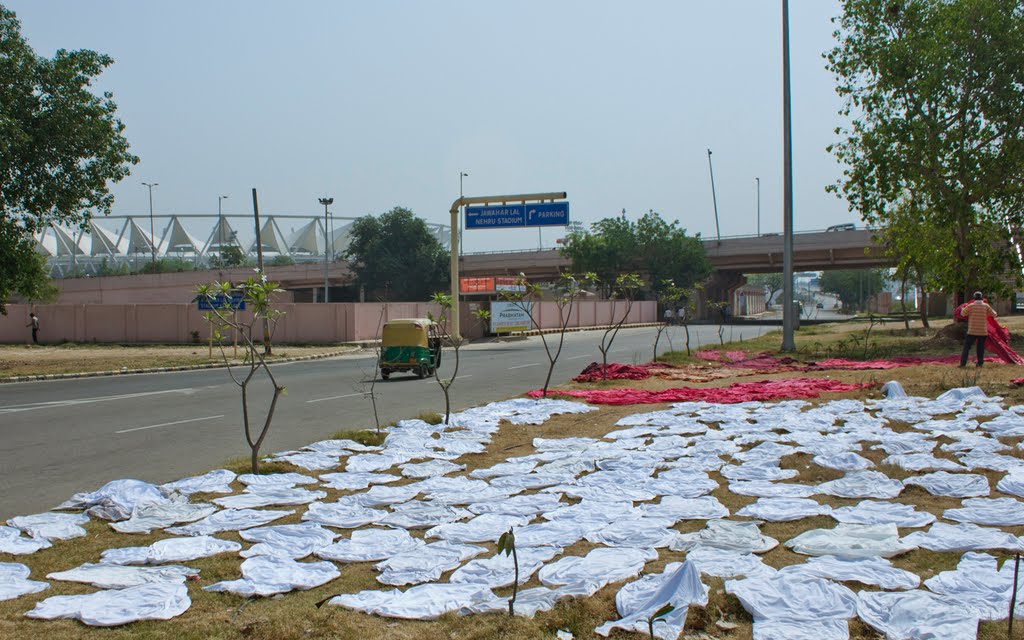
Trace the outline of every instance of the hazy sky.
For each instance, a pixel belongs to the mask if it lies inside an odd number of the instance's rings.
[[[631,218],[651,209],[708,238],[716,234],[706,149],[712,149],[721,236],[755,233],[757,222],[756,176],[761,181],[761,232],[782,231],[781,0],[558,0],[310,1],[292,3],[263,1],[0,0],[19,16],[24,34],[37,52],[49,56],[58,48],[90,48],[115,58],[97,87],[113,91],[133,152],[142,159],[129,178],[114,186],[114,214],[148,213],[146,182],[158,182],[153,198],[157,213],[216,213],[218,195],[224,194],[227,213],[252,213],[250,188],[259,189],[261,215],[323,213],[317,197],[333,195],[336,216],[376,215],[400,204],[431,222],[447,223],[450,203],[459,196],[459,172],[463,170],[466,196],[566,190],[573,219],[587,224],[625,211]],[[820,55],[832,46],[832,17],[839,14],[838,0],[790,0],[796,230],[810,230],[859,219],[825,189],[842,171],[824,148],[834,140],[840,102]],[[466,251],[537,247],[537,230],[466,232]],[[550,247],[563,230],[547,229],[542,244]]]

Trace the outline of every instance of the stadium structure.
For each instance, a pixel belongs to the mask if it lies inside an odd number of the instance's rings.
[[[59,278],[81,275],[99,275],[105,270],[127,269],[134,271],[144,268],[153,259],[172,258],[188,261],[197,268],[206,267],[228,247],[238,247],[249,260],[255,261],[257,253],[255,226],[252,216],[245,214],[192,214],[142,215],[111,215],[92,220],[89,231],[52,224],[36,235],[37,249],[48,257],[52,277]],[[325,224],[324,216],[282,214],[268,216],[261,221],[260,237],[265,262],[286,255],[297,263],[321,261],[338,259],[345,254],[351,240],[350,229],[357,218],[334,216]],[[447,249],[450,245],[450,226],[426,222],[428,230]],[[194,229],[208,229],[198,235]]]

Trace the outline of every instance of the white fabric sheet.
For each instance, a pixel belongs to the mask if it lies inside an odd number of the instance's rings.
[[[849,473],[842,478],[822,483],[818,487],[818,492],[839,497],[852,498],[867,498],[890,499],[897,497],[903,489],[903,485],[900,481],[892,479],[880,472],[867,470],[858,472]]]
[[[240,553],[241,557],[251,557],[259,555],[270,555],[286,557],[297,560],[305,557],[317,550],[331,544],[339,535],[315,523],[306,522],[298,524],[275,525],[248,529],[238,532],[243,540],[258,543]]]
[[[71,514],[46,512],[33,515],[15,517],[8,520],[7,524],[22,531],[33,538],[49,540],[66,540],[86,536],[86,530],[81,526],[89,521],[89,516],[82,514]]]
[[[247,486],[255,488],[273,487],[287,487],[299,485],[317,484],[317,479],[311,476],[292,472],[286,473],[254,474],[242,474],[237,477],[238,481]]]
[[[698,546],[687,552],[686,560],[694,564],[702,574],[724,578],[751,577],[771,575],[777,572],[774,568],[764,563],[760,556],[750,553],[742,553],[710,547]]]
[[[853,581],[868,585],[875,585],[883,589],[915,589],[920,585],[920,579],[916,574],[894,567],[890,561],[879,557],[870,557],[855,559],[844,559],[831,556],[811,557],[806,563],[785,566],[778,573],[793,574],[828,579],[840,582]]]
[[[719,519],[729,515],[728,509],[716,498],[712,496],[692,497],[681,497],[672,495],[662,497],[659,503],[641,505],[639,511],[649,518],[668,518],[674,523],[679,521],[696,519],[705,520]]]
[[[987,477],[978,474],[954,473],[942,471],[919,476],[915,476],[903,480],[904,485],[919,485],[932,495],[950,497],[976,497],[989,495],[990,489]]]
[[[165,529],[168,533],[191,536],[206,535],[227,531],[237,531],[263,525],[294,513],[295,511],[275,510],[239,509],[227,509],[215,513],[201,520],[186,525]]]
[[[914,528],[927,526],[937,519],[932,513],[918,511],[911,505],[870,500],[864,500],[853,506],[834,508],[830,515],[840,523],[870,525],[891,523],[900,528]]]
[[[670,527],[676,521],[670,518],[650,517],[618,520],[607,525],[587,533],[585,537],[588,541],[612,547],[652,548],[660,548],[667,547],[678,538],[679,533]]]
[[[394,618],[420,620],[434,620],[445,613],[462,609],[469,609],[476,604],[493,600],[495,595],[486,587],[476,584],[431,584],[415,586],[403,592],[396,589],[388,591],[370,590],[352,594],[345,594],[334,597],[327,604],[341,606],[365,613]]]
[[[270,506],[288,506],[306,504],[326,497],[326,492],[317,490],[310,490],[298,487],[288,486],[268,486],[250,485],[245,492],[224,497],[214,499],[214,503],[229,509],[249,509]]]
[[[680,534],[676,541],[669,548],[675,551],[688,551],[698,546],[707,547],[743,553],[765,553],[778,545],[778,540],[764,535],[760,531],[758,522],[742,522],[726,520],[711,520],[703,530],[686,534]]]
[[[1006,475],[998,482],[996,487],[998,491],[1008,494],[1020,497],[1024,497],[1024,472],[1011,472]]]
[[[942,515],[946,519],[961,522],[968,522],[983,525],[1008,526],[1024,524],[1024,503],[1014,498],[973,498],[962,501],[962,508],[946,510]]]
[[[171,501],[168,493],[155,485],[132,479],[123,479],[109,482],[96,491],[75,494],[69,500],[57,507],[57,509],[85,510],[88,515],[101,519],[115,521],[127,519],[136,506],[151,503],[167,503]]]
[[[864,470],[874,466],[870,460],[852,452],[844,452],[840,453],[815,455],[812,461],[816,464],[823,467],[842,471],[846,472]]]
[[[983,620],[1004,620],[1008,618],[1010,601],[1013,591],[1014,561],[1010,557],[999,570],[996,557],[986,554],[970,552],[963,555],[955,571],[944,571],[925,581],[925,587],[938,594],[948,596],[969,608]],[[1024,575],[1020,575],[1018,579],[1015,612],[1015,617],[1020,618],[1024,617]]]
[[[210,516],[219,509],[215,505],[203,503],[172,502],[164,504],[152,504],[137,505],[133,510],[130,519],[109,524],[112,528],[120,533],[139,534],[147,534],[156,529],[162,529],[180,523],[192,522]]]
[[[745,506],[738,511],[736,515],[776,522],[783,521],[791,521],[821,515],[829,515],[833,509],[828,505],[819,503],[811,498],[759,498],[755,503]]]
[[[15,599],[21,596],[39,592],[50,587],[47,583],[28,579],[30,574],[30,569],[25,565],[18,563],[12,563],[0,562],[0,601]]]
[[[919,590],[895,593],[862,591],[858,594],[857,614],[860,619],[890,640],[953,640],[976,638],[979,620],[978,614],[961,605],[957,599],[942,596]]]
[[[566,505],[561,499],[561,494],[555,493],[535,493],[537,494],[520,495],[511,497],[505,500],[470,504],[466,508],[472,512],[479,515],[490,513],[494,514],[516,516],[531,516],[548,512]]]
[[[236,479],[237,475],[230,470],[218,469],[199,476],[195,476],[160,485],[161,489],[178,493],[187,496],[197,493],[219,493],[223,494],[232,493],[231,483]]]
[[[101,562],[126,565],[143,564],[153,565],[174,562],[184,562],[226,553],[232,553],[240,551],[243,546],[236,542],[202,535],[182,538],[170,538],[157,541],[148,546],[127,547],[104,550],[101,555]]]
[[[559,600],[572,597],[584,596],[588,594],[568,587],[552,589],[543,586],[519,591],[517,597],[514,609],[515,615],[530,618],[534,617],[536,613],[553,609]],[[497,613],[507,614],[509,597],[500,597],[492,594],[490,598],[474,602],[458,611],[464,615],[472,614]]]
[[[576,584],[589,584],[602,586],[618,581],[637,575],[643,568],[646,562],[656,560],[659,554],[652,549],[616,548],[596,548],[583,557],[573,556],[565,557],[540,569],[538,577],[542,584],[549,586],[556,586]]]
[[[392,506],[392,512],[377,520],[377,524],[413,530],[427,529],[444,524],[458,521],[473,517],[473,513],[468,510],[429,502],[413,501]]]
[[[912,532],[903,538],[904,543],[935,551],[965,551],[989,549],[1007,549],[1024,551],[1024,540],[1000,530],[976,525],[971,523],[961,523],[954,525],[936,522],[926,531]]]
[[[752,632],[752,640],[848,640],[849,636],[848,621],[841,619],[823,619],[821,620],[763,620],[754,622]]]
[[[420,548],[425,545],[423,540],[412,537],[406,530],[400,529],[362,529],[353,531],[350,538],[340,540],[329,546],[318,549],[315,553],[318,557],[341,562],[358,562],[381,561],[393,556]]]
[[[410,478],[424,478],[445,475],[465,470],[466,465],[452,463],[446,460],[430,460],[430,461],[419,463],[407,463],[399,466],[403,476]]]
[[[204,590],[230,592],[244,597],[259,596],[267,596],[297,590],[306,590],[320,586],[340,576],[340,571],[333,563],[325,561],[317,562],[297,562],[290,558],[278,556],[257,556],[246,559],[241,565],[242,579],[223,581],[204,587]]]
[[[794,552],[806,555],[820,556],[829,555],[847,559],[857,559],[875,556],[887,558],[914,550],[915,546],[899,539],[897,527],[892,524],[869,525],[847,524],[840,523],[833,529],[815,529],[806,531],[786,542],[785,546],[790,547]]]
[[[626,585],[616,594],[616,609],[622,617],[618,620],[601,624],[594,632],[606,637],[616,628],[641,633],[648,632],[648,619],[666,603],[672,603],[676,609],[655,621],[653,625],[654,636],[663,640],[676,640],[682,633],[690,605],[706,606],[708,602],[708,589],[700,580],[700,574],[691,562],[669,564],[662,573],[649,575]]]
[[[800,623],[810,624],[828,620],[848,620],[856,615],[857,596],[849,589],[829,580],[801,575],[785,574],[781,572],[771,576],[747,578],[742,580],[730,580],[725,582],[725,590],[739,599],[744,609],[752,615],[755,625],[765,622]],[[770,637],[764,629],[760,629],[761,637]]]
[[[182,614],[190,607],[191,603],[186,585],[165,582],[148,584],[117,590],[105,590],[85,595],[74,595],[54,596],[40,602],[25,615],[30,618],[43,619],[73,618],[81,620],[85,625],[109,627],[121,625],[140,620],[167,620]]]
[[[328,526],[353,529],[373,523],[387,516],[388,512],[363,506],[353,501],[338,500],[338,502],[330,503],[312,502],[302,516],[302,520],[319,523]]]
[[[910,454],[899,454],[891,455],[881,461],[884,464],[893,465],[909,471],[920,471],[932,469],[951,471],[965,471],[964,467],[951,460],[944,458],[938,458],[930,454],[924,453],[912,453]]]
[[[313,471],[319,471],[333,469],[340,465],[339,455],[330,453],[310,451],[291,451],[276,454],[272,457],[265,459],[269,462],[285,462],[301,468]]]
[[[454,542],[468,543],[481,542],[495,542],[505,532],[512,528],[523,527],[530,519],[526,517],[492,514],[484,514],[473,518],[466,522],[457,522],[442,524],[427,530],[425,534],[425,538],[439,538]]]
[[[789,483],[778,483],[767,481],[738,481],[729,483],[729,491],[735,494],[757,497],[773,497],[804,498],[818,493],[817,488],[813,486]]]
[[[178,565],[154,566],[130,566],[99,563],[100,564],[86,563],[66,571],[50,573],[47,578],[53,580],[76,582],[89,584],[104,589],[120,589],[152,583],[167,583],[184,584],[189,577],[200,575],[198,570]]]
[[[443,573],[456,569],[464,562],[487,551],[484,547],[439,541],[391,557],[374,566],[381,573],[376,579],[383,584],[398,586],[409,584],[417,584],[438,580]]]
[[[23,536],[22,531],[13,527],[0,525],[0,553],[4,553],[16,555],[24,555],[33,553],[41,549],[49,548],[53,544],[49,541],[44,539],[37,539]]]
[[[453,583],[472,583],[484,585],[492,589],[512,585],[515,580],[515,568],[512,556],[500,553],[490,557],[472,560],[456,570],[451,576],[449,581]],[[562,551],[557,547],[520,547],[517,539],[517,553],[519,565],[519,584],[527,582],[533,574]]]
[[[323,487],[340,490],[347,490],[356,491],[365,489],[371,485],[386,484],[398,481],[401,477],[391,474],[367,472],[344,472],[340,473],[327,473],[319,476]]]

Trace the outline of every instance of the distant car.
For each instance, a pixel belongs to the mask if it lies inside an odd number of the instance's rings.
[[[819,309],[823,309],[824,307],[823,303],[819,302],[816,304],[816,308]]]
[[[857,226],[853,223],[844,223],[827,227],[826,231],[831,232],[842,231],[855,230]]]

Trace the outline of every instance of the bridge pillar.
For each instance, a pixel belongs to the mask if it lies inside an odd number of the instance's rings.
[[[701,299],[697,302],[696,319],[714,321],[720,320],[718,313],[711,305],[715,303],[721,303],[732,304],[733,294],[736,289],[744,285],[747,281],[743,273],[737,271],[717,270],[712,275],[705,285]],[[733,314],[737,310],[733,309]]]

